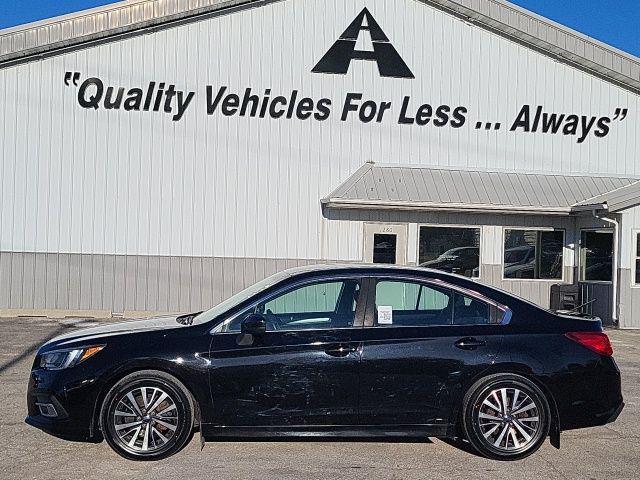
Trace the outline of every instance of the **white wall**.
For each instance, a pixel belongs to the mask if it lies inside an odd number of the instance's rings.
[[[323,220],[318,201],[366,161],[544,172],[640,175],[637,112],[640,106],[638,96],[413,0],[288,0],[0,70],[0,250],[104,254],[295,258],[361,259],[361,223]],[[314,74],[310,70],[364,6],[368,7],[415,75],[415,80],[381,78],[373,62],[354,62],[347,76]],[[164,113],[87,110],[77,105],[77,88],[63,86],[67,70],[101,78],[108,85],[143,88],[152,80],[176,84],[176,88],[197,91],[195,100],[181,121],[175,123]],[[307,97],[333,99],[332,116],[325,122],[206,116],[205,85],[226,85],[234,92],[269,89],[286,96],[295,88]],[[521,104],[543,105],[548,111],[609,116],[617,106],[630,109],[627,120],[612,124],[611,133],[603,139],[591,137],[579,145],[573,137],[507,131]],[[415,106],[422,102],[468,106],[467,124],[460,129],[399,125],[395,122],[403,95],[411,95]],[[356,120],[340,121],[341,102],[348,91],[362,92],[366,98],[393,102],[393,114],[382,124],[363,124]],[[475,121],[502,121],[501,131],[475,130]]]

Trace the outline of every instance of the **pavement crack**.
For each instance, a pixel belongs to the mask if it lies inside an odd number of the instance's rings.
[[[542,458],[543,462],[547,464],[560,478],[567,479],[569,478],[561,471],[549,460],[543,457]]]

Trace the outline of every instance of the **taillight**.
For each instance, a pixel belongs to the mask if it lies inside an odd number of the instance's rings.
[[[613,356],[613,350],[608,337],[604,332],[570,332],[565,334],[566,337],[601,355],[609,356]]]

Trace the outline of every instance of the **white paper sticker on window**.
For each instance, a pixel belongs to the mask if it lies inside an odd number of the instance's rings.
[[[386,306],[377,306],[378,318],[378,325],[389,325],[393,324],[393,310],[392,306]]]

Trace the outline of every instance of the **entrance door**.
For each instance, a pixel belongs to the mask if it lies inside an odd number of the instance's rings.
[[[597,230],[581,230],[579,267],[582,303],[587,303],[583,309],[587,313],[600,317],[604,324],[612,324],[613,276],[614,234],[613,229],[599,229]]]
[[[368,263],[391,264],[398,264],[402,265],[406,263],[407,243],[407,225],[399,224],[369,223],[364,225],[364,262]]]

